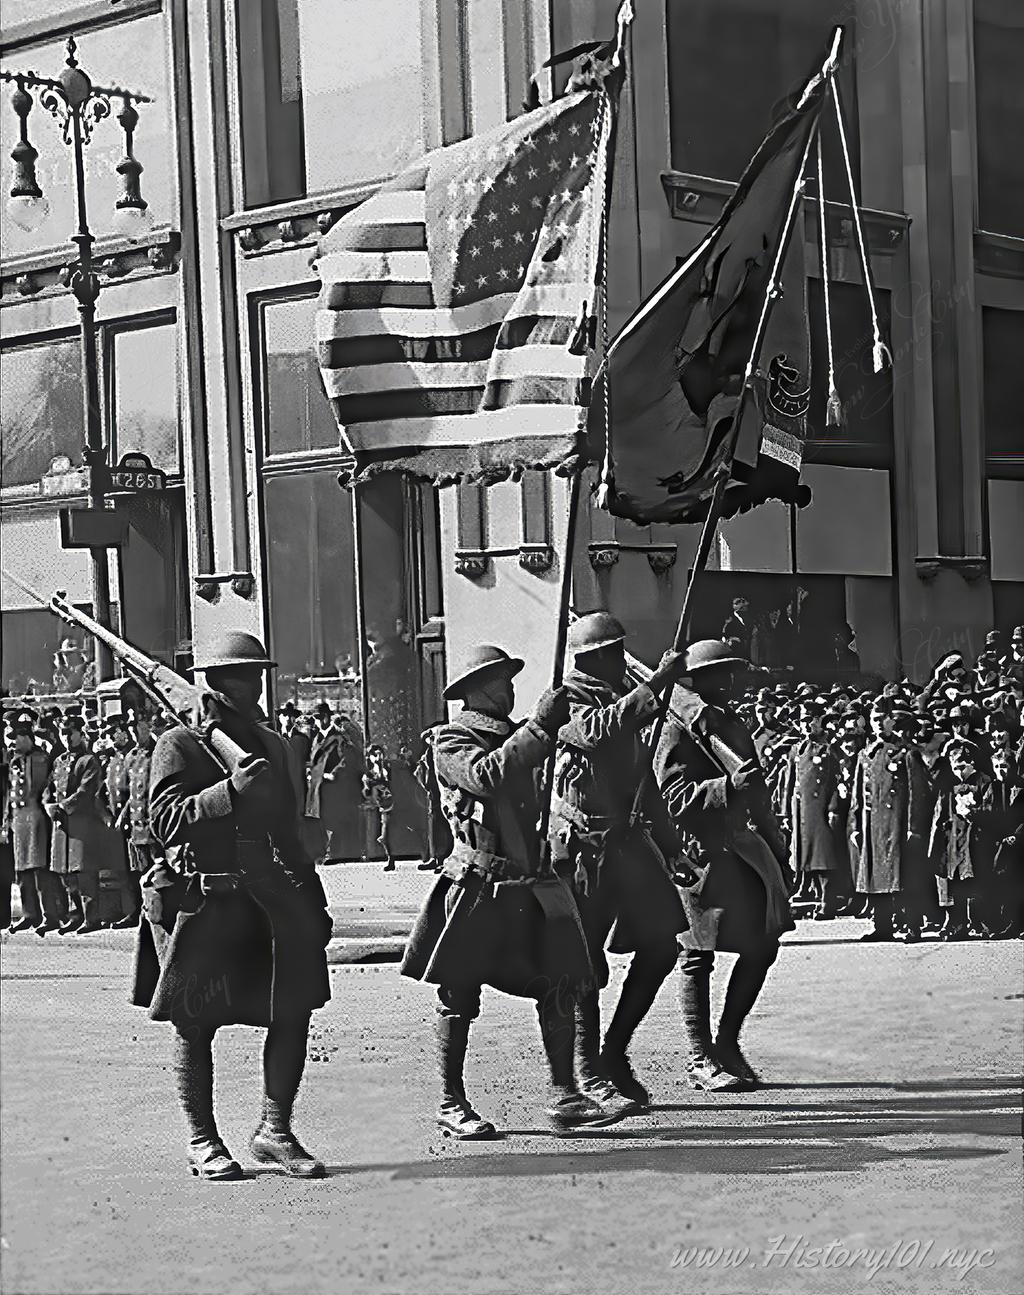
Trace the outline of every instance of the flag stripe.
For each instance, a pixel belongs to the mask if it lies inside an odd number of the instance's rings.
[[[429,257],[425,251],[413,252],[363,252],[346,250],[326,254],[320,261],[320,272],[333,282],[356,282],[388,280],[397,283],[429,283],[431,278]]]
[[[354,443],[366,442],[375,451],[411,450],[422,447],[450,447],[473,446],[501,440],[576,434],[578,413],[574,408],[549,404],[535,404],[524,410],[516,407],[471,412],[460,416],[412,417],[365,424],[353,423],[345,425],[346,436]]]
[[[328,396],[337,396],[343,393],[366,394],[376,391],[394,391],[450,385],[460,387],[484,385],[489,381],[535,376],[575,378],[583,376],[586,366],[586,356],[571,353],[562,345],[523,345],[510,350],[496,350],[484,359],[468,362],[458,359],[436,362],[383,363],[325,370],[323,377]]]
[[[336,338],[319,342],[317,348],[318,362],[324,369],[341,369],[355,366],[410,362],[475,361],[485,359],[495,350],[511,349],[525,345],[532,336],[543,336],[547,343],[566,345],[574,333],[575,321],[565,316],[527,316],[457,336],[431,335],[416,337],[378,334],[371,336]]]
[[[377,310],[387,308],[421,308],[425,316],[434,305],[433,291],[429,283],[416,284],[383,282],[343,283],[325,284],[322,301],[331,310],[340,311],[348,307]]]
[[[470,415],[480,410],[507,410],[516,404],[533,405],[558,402],[572,406],[571,419],[574,427],[578,426],[580,411],[576,406],[580,383],[575,379],[558,377],[502,380],[467,388],[418,388],[402,390],[392,389],[355,395],[331,396],[331,403],[339,422],[352,437],[355,424],[377,424],[383,434],[383,426],[396,420],[423,419],[435,415]],[[374,441],[378,433],[369,438]]]
[[[383,225],[369,224],[359,227],[353,231],[348,243],[349,248],[354,251],[390,251],[413,250],[426,252],[428,244],[425,226],[421,222],[417,224],[403,224]]]

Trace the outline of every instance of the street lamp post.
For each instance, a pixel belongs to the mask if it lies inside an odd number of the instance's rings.
[[[35,73],[0,70],[0,79],[15,85],[10,103],[19,121],[19,139],[12,150],[13,180],[7,207],[12,220],[30,233],[39,227],[49,214],[49,205],[37,182],[35,168],[38,153],[29,140],[28,119],[33,105],[32,90],[39,91],[39,103],[60,123],[63,142],[73,150],[77,228],[71,239],[77,250],[77,260],[68,267],[63,280],[78,303],[83,369],[83,397],[85,421],[84,463],[88,471],[90,508],[103,509],[106,490],[108,447],[105,441],[100,409],[99,372],[95,316],[100,283],[93,264],[93,238],[87,217],[84,151],[96,124],[112,115],[112,100],[122,103],[117,119],[125,135],[125,154],[116,169],[121,178],[123,191],[115,205],[115,229],[131,238],[143,235],[151,225],[151,217],[140,190],[141,165],[133,155],[134,133],[139,119],[135,104],[153,102],[148,96],[118,87],[96,87],[78,64],[74,36],[68,38],[66,64],[57,79],[44,78]],[[110,626],[109,572],[107,547],[91,548],[93,615],[103,626]],[[96,682],[112,677],[113,659],[106,645],[96,643]]]

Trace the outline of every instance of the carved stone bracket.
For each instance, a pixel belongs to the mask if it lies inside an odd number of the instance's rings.
[[[181,239],[179,231],[163,228],[154,231],[143,240],[133,240],[116,236],[105,236],[97,240],[94,252],[96,274],[106,279],[121,281],[152,277],[157,273],[174,273],[180,261]],[[78,265],[67,261],[67,248],[54,248],[43,252],[0,260],[0,306],[15,305],[27,298],[42,298],[58,296],[69,290]]]
[[[619,559],[619,546],[614,543],[607,543],[595,542],[588,545],[588,556],[593,570],[605,570],[615,565]]]
[[[523,543],[519,549],[519,566],[538,575],[550,570],[554,562],[554,550],[550,544],[542,543]]]
[[[677,554],[677,546],[673,545],[660,548],[652,548],[648,550],[646,556],[652,571],[657,575],[662,575],[666,573],[675,565]]]
[[[989,559],[983,556],[959,556],[937,555],[933,557],[915,557],[915,570],[919,578],[927,582],[935,579],[940,570],[951,570],[959,573],[968,584],[975,583],[989,574]]]
[[[485,575],[489,567],[490,556],[484,551],[480,550],[457,550],[455,556],[455,572],[470,579],[478,579]]]
[[[251,602],[255,596],[256,588],[255,576],[250,572],[231,572],[227,573],[206,573],[195,576],[193,582],[197,596],[210,603],[216,603],[219,599],[222,585],[228,584],[235,595]]]
[[[243,252],[250,253],[255,251],[262,246],[263,240],[259,231],[251,226],[247,226],[239,231],[238,236],[238,243]]]

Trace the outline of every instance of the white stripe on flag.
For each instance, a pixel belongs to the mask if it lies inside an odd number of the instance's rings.
[[[488,360],[465,362],[390,362],[322,370],[325,389],[329,397],[415,389],[434,388],[438,389],[483,387],[488,381],[532,376],[573,378],[582,376],[585,371],[587,356],[571,354],[564,345],[543,345],[539,344],[495,351]]]
[[[387,335],[415,337],[452,336],[470,332],[500,323],[516,299],[516,293],[503,293],[465,306],[411,309],[397,307],[336,309],[320,309],[316,315],[316,337],[319,342],[348,337]]]
[[[500,409],[461,415],[447,415],[353,424],[343,427],[345,438],[355,452],[445,447],[474,446],[490,442],[562,435],[576,436],[586,415],[586,410],[578,406],[558,405],[518,405]]]
[[[318,271],[324,284],[356,281],[397,282],[407,283],[418,282],[429,285],[431,281],[429,258],[425,251],[403,251],[340,251],[327,254],[318,262]]]

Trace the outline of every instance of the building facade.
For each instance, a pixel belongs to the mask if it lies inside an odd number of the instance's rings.
[[[265,635],[279,664],[276,702],[330,700],[388,753],[397,805],[391,837],[400,853],[418,853],[423,831],[411,770],[419,730],[442,715],[441,679],[476,639],[495,639],[531,658],[519,694],[526,705],[550,676],[566,514],[565,482],[531,472],[519,483],[437,489],[386,476],[354,491],[338,488],[344,459],[311,352],[317,283],[309,263],[317,239],[339,216],[422,151],[494,125],[520,112],[531,73],[551,54],[614,29],[614,0],[42,0],[5,0],[0,63],[55,75],[70,31],[93,78],[149,93],[134,143],[156,229],[138,244],[109,233],[122,139],[110,122],[98,124],[89,151],[89,202],[104,284],[99,301],[103,419],[113,458],[143,452],[168,475],[167,491],[117,499],[129,518],[128,542],[111,564],[112,599],[127,637],[164,660],[186,666],[192,645],[228,622]],[[824,139],[835,347],[846,426],[825,428],[822,364],[815,365],[805,476],[814,496],[803,510],[770,503],[722,526],[694,616],[694,634],[717,633],[737,591],[762,615],[795,602],[819,642],[851,627],[865,671],[920,678],[946,649],[979,650],[985,631],[1024,621],[1024,167],[1010,142],[1023,132],[1024,13],[1004,0],[641,0],[631,36],[632,77],[623,96],[610,230],[609,303],[613,330],[703,237],[768,124],[773,105],[805,74],[837,21],[848,31],[841,84],[875,285],[895,364],[880,376],[870,372],[871,335],[834,129]],[[89,554],[60,549],[57,506],[74,503],[83,424],[75,304],[61,281],[72,215],[67,156],[55,124],[37,105],[28,120],[52,219],[31,237],[4,223],[0,273],[3,565],[33,585],[89,603]],[[653,661],[670,639],[696,546],[696,527],[633,527],[586,502],[572,553],[575,607],[610,606],[629,626],[631,651]],[[6,579],[2,589],[5,688],[47,683],[62,630]],[[804,211],[813,357],[822,360],[822,291],[815,207]],[[0,120],[5,156],[17,135],[6,104]]]

